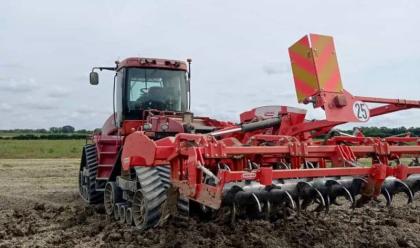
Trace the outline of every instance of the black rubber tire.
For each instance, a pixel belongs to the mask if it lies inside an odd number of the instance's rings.
[[[97,161],[97,157],[96,146],[93,144],[89,144],[84,146],[82,153],[81,163],[79,173],[79,192],[82,198],[86,203],[91,204],[103,204],[103,191],[96,191],[96,177],[98,164]]]

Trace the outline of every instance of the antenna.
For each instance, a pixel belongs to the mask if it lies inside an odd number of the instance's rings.
[[[191,75],[191,65],[192,59],[190,58],[187,59],[188,65],[188,77],[190,81]]]
[[[188,67],[188,102],[189,100],[188,105],[188,111],[192,110],[191,109],[191,65],[192,59],[190,58],[187,59]]]

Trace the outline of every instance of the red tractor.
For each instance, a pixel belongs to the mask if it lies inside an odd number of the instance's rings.
[[[325,211],[340,198],[347,199],[351,207],[359,207],[382,194],[386,204],[390,205],[395,194],[404,192],[410,204],[416,192],[420,190],[420,169],[418,157],[420,153],[420,139],[407,134],[383,138],[365,137],[361,132],[351,135],[332,129],[338,125],[349,122],[365,122],[373,117],[397,111],[420,107],[420,101],[353,96],[343,88],[332,37],[312,34],[297,41],[289,50],[298,101],[325,110],[325,120],[305,120],[306,110],[287,106],[263,106],[242,113],[238,124],[193,115],[190,111],[190,63],[165,59],[129,58],[117,63],[115,67],[94,67],[90,75],[90,84],[98,85],[98,75],[95,69],[116,71],[114,79],[114,114],[107,119],[100,132],[93,135],[91,142],[83,148],[79,179],[80,195],[88,204],[103,204],[107,214],[122,222],[144,229],[152,227],[168,216],[166,208],[176,208],[182,215],[188,215],[191,208],[209,216],[222,216],[230,221],[240,218],[262,218],[273,220],[311,207],[313,211]],[[377,103],[381,106],[371,107],[366,103]],[[177,199],[172,202],[172,196],[174,191]]]

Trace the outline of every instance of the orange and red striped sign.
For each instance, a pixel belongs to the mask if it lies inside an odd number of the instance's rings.
[[[299,40],[289,48],[289,54],[291,61],[298,101],[301,102],[306,98],[314,95],[320,91],[342,93],[343,89],[335,49],[333,38],[330,36],[312,34],[305,36]]]

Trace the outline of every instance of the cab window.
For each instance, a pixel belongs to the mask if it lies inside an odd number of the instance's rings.
[[[148,109],[152,109],[166,111],[174,111],[181,112],[186,110],[187,106],[187,94],[186,75],[185,71],[145,68],[129,68],[127,75],[127,105],[128,112],[137,112]]]

